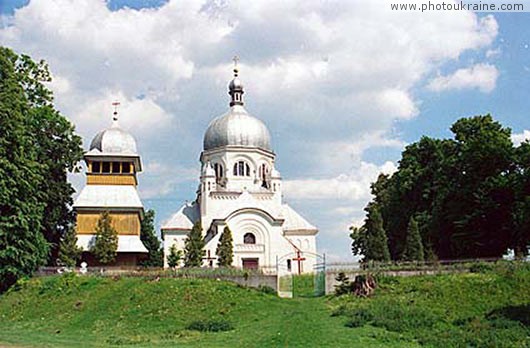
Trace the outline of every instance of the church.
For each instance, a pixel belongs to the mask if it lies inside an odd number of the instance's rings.
[[[271,137],[266,125],[259,119],[250,115],[245,108],[243,100],[244,89],[239,77],[237,64],[234,69],[234,76],[228,86],[230,99],[228,112],[212,120],[205,133],[203,143],[203,150],[200,156],[201,169],[200,182],[195,200],[191,203],[186,203],[162,225],[161,234],[164,241],[164,252],[167,256],[172,245],[183,251],[187,235],[196,221],[201,221],[205,243],[206,256],[203,260],[203,267],[217,267],[216,250],[220,236],[227,225],[231,231],[233,239],[233,266],[252,269],[258,268],[275,273],[277,265],[293,273],[312,272],[316,261],[316,236],[318,230],[287,204],[282,202],[282,181],[280,173],[275,166],[276,156],[271,145]]]
[[[144,208],[137,191],[138,180],[136,175],[142,171],[142,163],[136,147],[136,142],[133,136],[121,128],[118,123],[117,113],[115,110],[111,127],[98,132],[91,142],[89,150],[83,157],[87,167],[86,178],[86,185],[75,200],[73,207],[76,214],[77,236],[77,245],[83,249],[82,258],[89,266],[96,266],[100,264],[90,251],[94,244],[97,224],[102,212],[108,212],[110,216],[112,225],[118,233],[117,257],[112,266],[135,266],[140,261],[147,256],[148,251],[143,244],[140,238],[140,227],[144,212]]]

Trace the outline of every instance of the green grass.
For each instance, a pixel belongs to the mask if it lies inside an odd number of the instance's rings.
[[[331,347],[335,346],[381,347],[381,341],[385,347],[417,346],[413,342],[405,340],[399,335],[378,328],[368,327],[354,331],[344,326],[344,319],[330,316],[329,298],[305,298],[283,299],[261,291],[240,287],[231,283],[206,279],[173,279],[163,278],[156,282],[148,279],[138,278],[114,278],[55,276],[28,280],[0,298],[0,345],[51,347],[103,347],[107,346],[162,347],[305,347],[312,346]]]
[[[421,345],[439,347],[530,347],[530,264],[502,263],[494,266],[475,267],[476,273],[413,277],[379,277],[379,286],[374,297],[365,299],[343,296],[333,301],[335,304],[334,315],[346,319],[346,325],[353,328],[376,327],[400,334],[409,339],[415,339]]]
[[[530,266],[508,267],[499,269],[478,269],[480,273],[394,278],[381,278],[374,298],[361,299],[350,296],[310,298],[314,289],[312,276],[294,277],[293,289],[296,297],[292,299],[281,299],[264,291],[240,287],[234,284],[210,279],[166,278],[155,281],[150,278],[127,277],[117,278],[58,276],[33,279],[21,282],[7,293],[0,296],[0,346],[59,347],[105,347],[109,346],[158,347],[417,347],[422,345],[436,347],[530,347],[529,315],[530,293]]]

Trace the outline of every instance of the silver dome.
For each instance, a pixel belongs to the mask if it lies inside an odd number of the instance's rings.
[[[264,123],[258,119],[248,114],[242,105],[235,105],[230,108],[228,113],[213,120],[209,125],[206,131],[203,144],[205,151],[224,146],[240,146],[258,148],[272,152],[271,145],[270,134]]]
[[[102,153],[109,154],[137,155],[137,151],[136,142],[132,135],[118,127],[117,121],[114,121],[112,126],[109,128],[99,132],[93,139],[90,146],[90,151],[97,150]]]

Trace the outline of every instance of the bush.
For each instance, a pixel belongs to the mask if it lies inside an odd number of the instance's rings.
[[[276,295],[276,289],[275,291],[272,287],[265,285],[259,285],[257,289],[258,289],[258,291],[268,294]]]
[[[472,273],[484,273],[493,271],[494,269],[493,265],[483,262],[475,262],[477,263],[473,263],[469,268],[469,271]]]
[[[185,329],[203,332],[214,332],[229,331],[234,329],[233,325],[229,322],[224,320],[198,320],[200,321],[195,321],[189,324]]]
[[[344,272],[339,272],[335,279],[339,284],[334,286],[335,288],[335,295],[338,296],[342,295],[347,294],[351,291],[351,285],[349,279],[345,274]]]

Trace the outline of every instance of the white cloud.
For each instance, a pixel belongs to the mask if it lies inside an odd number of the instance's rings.
[[[495,58],[499,57],[502,53],[502,51],[500,47],[493,49],[488,49],[485,54],[486,58]]]
[[[434,91],[440,92],[441,91],[452,90],[471,89],[476,88],[485,93],[489,93],[495,88],[497,79],[500,74],[495,66],[488,64],[477,64],[468,68],[459,69],[452,74],[445,76],[439,76],[435,78],[429,83],[428,88]]]
[[[376,180],[379,173],[390,174],[396,170],[396,166],[391,162],[385,162],[382,166],[377,166],[371,163],[361,162],[360,166],[349,174],[341,174],[334,178],[312,179],[284,180],[283,186],[286,197],[290,199],[320,200],[337,199],[352,201],[367,201],[370,197],[370,183]]]
[[[57,107],[71,118],[87,144],[96,131],[109,125],[112,110],[110,103],[116,99],[121,100],[120,123],[135,135],[146,166],[139,186],[143,197],[174,196],[181,180],[189,180],[189,199],[194,199],[196,175],[186,170],[197,171],[202,135],[209,121],[227,108],[226,85],[231,74],[231,58],[235,53],[241,56],[241,73],[248,109],[268,124],[279,152],[280,171],[309,177],[285,182],[286,197],[317,202],[339,198],[349,203],[334,205],[343,208],[350,203],[358,211],[348,216],[346,208],[334,211],[335,216],[318,217],[319,203],[304,214],[322,230],[322,247],[331,251],[338,242],[325,236],[338,236],[351,219],[362,219],[362,208],[369,196],[369,186],[380,171],[393,171],[394,164],[376,165],[363,157],[366,150],[375,147],[401,148],[405,143],[391,132],[396,120],[408,120],[419,115],[420,106],[412,91],[447,62],[456,62],[465,51],[489,49],[498,32],[497,22],[492,15],[480,18],[471,12],[432,12],[422,14],[390,11],[387,1],[223,1],[169,1],[161,8],[137,10],[126,8],[110,12],[105,0],[34,0],[10,17],[1,18],[0,42],[37,59],[47,60],[56,79],[52,84]],[[486,90],[493,88],[484,81],[474,87]],[[329,222],[340,216],[340,225]]]
[[[512,134],[512,142],[513,142],[515,146],[519,146],[520,144],[526,140],[530,140],[530,130],[523,130],[523,132],[519,133]]]

